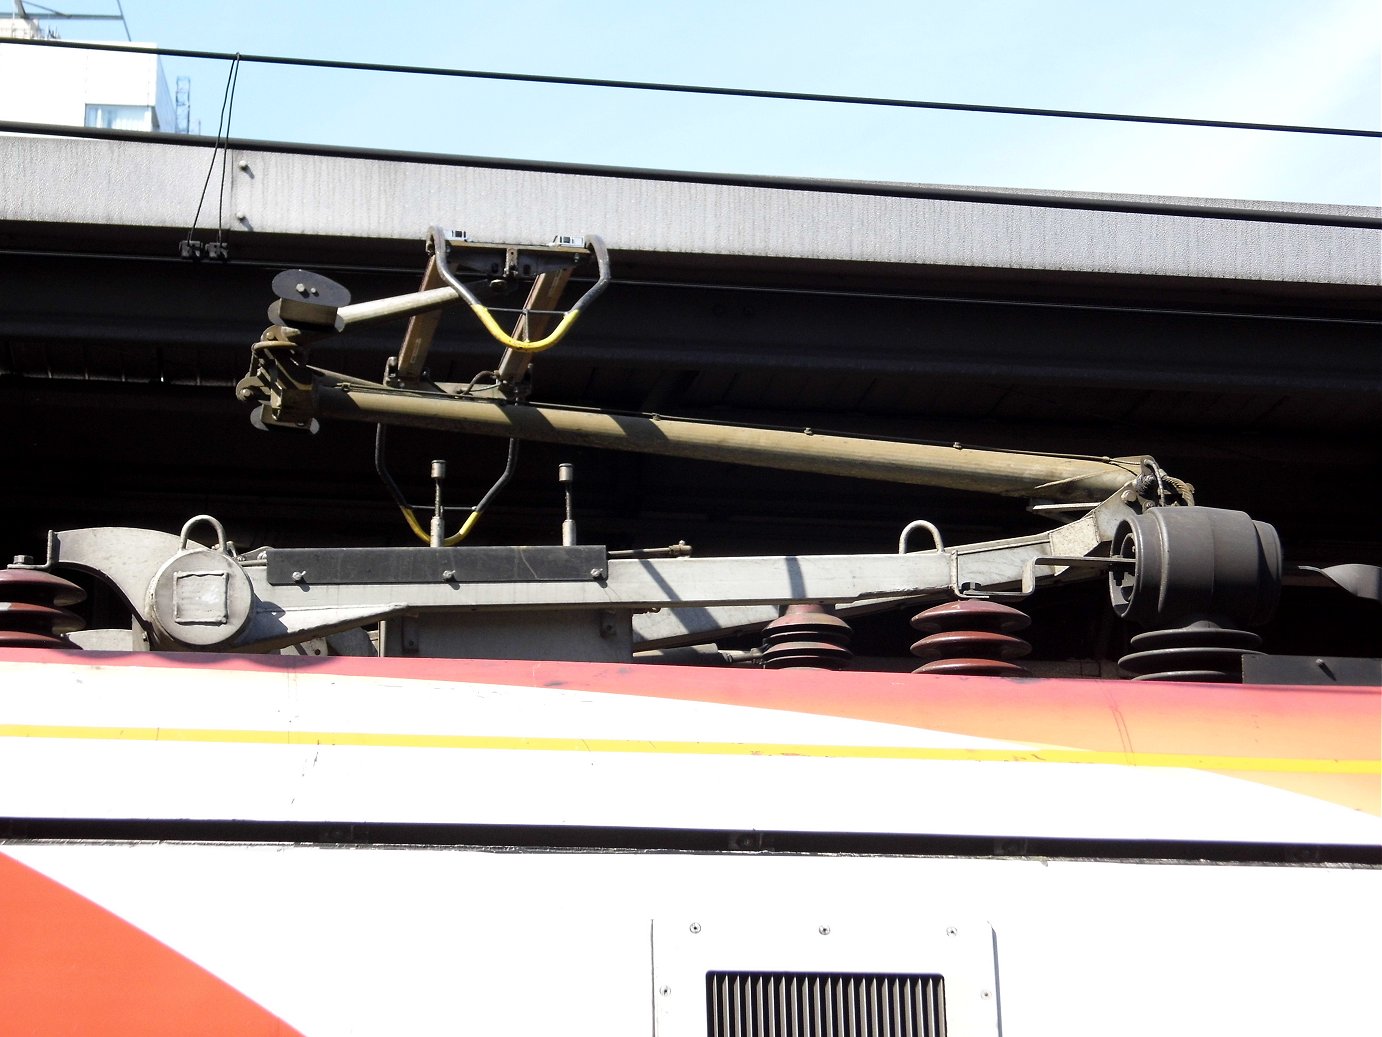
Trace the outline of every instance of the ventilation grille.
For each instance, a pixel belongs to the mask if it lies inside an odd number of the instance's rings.
[[[708,1037],[946,1037],[943,978],[938,975],[726,972],[708,972],[707,977]]]

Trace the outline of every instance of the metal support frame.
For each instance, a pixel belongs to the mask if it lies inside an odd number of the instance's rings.
[[[155,649],[269,651],[395,617],[451,615],[453,622],[464,623],[463,613],[486,612],[536,616],[565,612],[610,613],[630,617],[665,609],[677,615],[676,625],[651,636],[632,631],[627,642],[641,649],[711,641],[742,621],[741,608],[764,609],[802,601],[880,608],[981,587],[996,591],[1083,577],[1095,571],[1041,560],[1099,553],[1128,508],[1113,498],[1085,517],[1043,534],[902,554],[766,556],[718,558],[610,558],[597,546],[467,550],[541,553],[541,561],[476,554],[477,565],[463,573],[446,559],[468,553],[426,548],[359,549],[370,556],[350,563],[350,549],[311,552],[262,549],[248,555],[218,554],[235,578],[249,589],[248,606],[230,610],[235,625],[200,619],[193,636],[156,618],[156,603],[181,558],[202,562],[206,550],[186,539],[152,531],[122,528],[68,530],[51,534],[46,568],[72,567],[97,574],[118,588]],[[313,572],[312,557],[335,560],[336,572]]]

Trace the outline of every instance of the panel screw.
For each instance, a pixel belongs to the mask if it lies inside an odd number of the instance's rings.
[[[670,986],[664,985],[659,988],[659,995],[666,996],[670,994]]]
[[[951,936],[957,935],[957,929],[954,927],[946,927],[946,935]]]
[[[831,932],[831,928],[827,925],[820,925],[818,928],[818,933],[823,936],[828,936]]]
[[[689,926],[689,930],[692,934],[701,932],[702,927],[699,922],[692,922]]]
[[[991,998],[991,992],[987,990],[983,990],[979,993],[981,998],[986,1000]]]

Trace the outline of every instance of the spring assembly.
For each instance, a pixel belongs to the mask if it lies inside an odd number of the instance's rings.
[[[1011,634],[1030,626],[1030,617],[1015,608],[980,599],[965,599],[936,606],[915,615],[910,622],[913,628],[928,635],[913,644],[911,650],[913,654],[927,661],[912,672],[930,674],[1021,677],[1030,675],[1027,669],[1009,660],[1025,656],[1031,652],[1031,644]]]
[[[1133,651],[1119,659],[1119,666],[1133,675],[1132,680],[1163,681],[1189,681],[1207,683],[1242,683],[1242,656],[1262,654],[1256,650],[1262,642],[1258,635],[1249,631],[1222,627],[1206,619],[1181,627],[1148,631],[1132,636],[1130,646]]]
[[[0,571],[0,647],[23,648],[75,648],[62,635],[85,627],[82,618],[63,607],[84,601],[86,594],[78,585],[46,572],[24,568],[7,568]]]
[[[769,669],[811,669],[842,670],[853,656],[848,646],[851,634],[848,623],[834,614],[832,606],[816,603],[802,603],[788,606],[783,616],[767,624],[764,629],[762,666]]]

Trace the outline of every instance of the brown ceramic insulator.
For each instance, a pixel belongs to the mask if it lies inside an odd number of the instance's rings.
[[[85,591],[75,583],[44,571],[20,568],[0,568],[0,601],[12,601],[63,607],[79,603],[86,599]]]
[[[0,648],[26,648],[69,649],[75,647],[58,636],[53,636],[35,632],[0,629]]]
[[[1030,676],[1030,671],[1016,663],[1000,660],[955,657],[939,659],[926,663],[911,672],[935,675],[1023,677]]]
[[[844,668],[853,656],[847,645],[852,631],[846,622],[830,612],[828,606],[809,603],[790,605],[783,616],[764,626],[763,667],[772,669],[801,668],[837,670]]]
[[[42,571],[17,568],[0,569],[0,647],[23,647],[72,648],[60,635],[84,628],[82,618],[62,607],[81,602],[86,596],[84,591],[74,583]]]
[[[983,676],[1028,676],[1028,670],[1008,660],[1026,656],[1031,650],[1029,643],[1011,634],[1030,625],[1030,617],[1016,609],[985,600],[967,599],[938,605],[917,615],[910,621],[913,628],[928,634],[911,646],[912,654],[928,661],[914,671],[918,673]]]
[[[1027,628],[1032,620],[1026,614],[1017,609],[994,602],[980,599],[963,599],[938,605],[917,614],[911,621],[913,628],[926,633],[955,629],[975,629],[1009,633]]]

